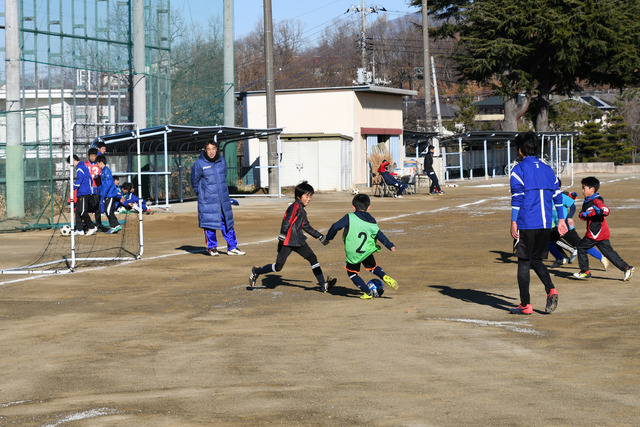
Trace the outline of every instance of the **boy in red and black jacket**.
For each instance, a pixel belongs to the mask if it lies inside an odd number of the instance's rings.
[[[314,189],[306,180],[295,187],[295,201],[287,209],[283,219],[279,236],[276,262],[262,267],[254,266],[250,276],[250,287],[255,286],[258,275],[281,271],[290,253],[294,251],[308,261],[322,291],[327,292],[337,281],[328,277],[326,281],[316,255],[307,243],[303,231],[318,239],[324,245],[328,244],[325,236],[313,228],[308,222],[305,208],[310,202]]]
[[[627,264],[618,254],[613,248],[609,240],[610,236],[610,232],[606,219],[610,212],[609,208],[605,205],[603,199],[598,192],[600,183],[598,179],[594,177],[586,177],[581,181],[582,185],[582,191],[585,198],[579,215],[580,219],[587,222],[587,229],[585,237],[578,244],[578,257],[580,269],[580,273],[574,273],[574,277],[578,279],[587,279],[591,276],[587,254],[587,250],[595,246],[599,249],[602,254],[606,258],[624,273],[623,281],[629,280],[634,272],[634,267]]]

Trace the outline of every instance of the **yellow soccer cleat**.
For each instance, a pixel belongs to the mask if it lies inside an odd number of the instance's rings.
[[[383,281],[389,286],[395,290],[397,290],[399,286],[398,285],[396,280],[387,275],[386,275],[383,277]]]

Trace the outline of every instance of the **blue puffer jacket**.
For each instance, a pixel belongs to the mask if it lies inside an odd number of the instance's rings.
[[[205,156],[203,151],[198,159],[194,164],[192,168],[191,183],[198,199],[198,206],[199,228],[222,230],[222,220],[221,213],[224,213],[225,220],[227,229],[234,225],[233,215],[231,205],[226,179],[227,173],[225,159],[221,155],[212,161]]]

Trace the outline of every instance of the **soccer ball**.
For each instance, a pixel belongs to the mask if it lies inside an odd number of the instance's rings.
[[[355,195],[359,194],[359,191],[357,187],[356,187],[352,190],[352,194]]]
[[[370,294],[371,293],[375,294],[371,296],[377,297],[381,297],[383,294],[385,290],[385,286],[383,282],[381,280],[377,279],[371,279],[367,284],[370,290]]]
[[[68,225],[63,225],[60,229],[60,234],[63,236],[70,236],[72,231],[70,226]]]

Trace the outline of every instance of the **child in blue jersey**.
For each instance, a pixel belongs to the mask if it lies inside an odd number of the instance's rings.
[[[67,156],[67,162],[76,166],[76,179],[74,183],[74,194],[77,199],[75,203],[75,226],[74,235],[90,235],[95,233],[97,229],[92,222],[89,214],[90,210],[89,207],[93,193],[93,188],[91,174],[85,163],[81,163],[77,155],[73,155],[73,158]]]
[[[105,156],[99,155],[96,160],[97,163],[101,170],[101,186],[100,195],[104,201],[104,211],[108,219],[111,228],[105,232],[108,234],[113,234],[123,229],[122,228],[115,215],[115,207],[119,200],[118,197],[118,189],[115,184],[110,168],[106,165],[107,161]]]
[[[119,176],[113,176],[113,180],[117,190],[116,197],[115,213],[121,213],[120,210],[121,208],[124,209],[124,205],[123,204],[124,198],[121,186],[120,185],[120,180]]]
[[[134,188],[131,182],[127,182],[122,185],[122,191],[124,199],[122,203],[126,210],[137,213],[141,209],[143,213],[148,214],[152,213],[146,204],[146,200],[138,198],[134,193]]]
[[[518,267],[517,276],[521,302],[519,306],[511,309],[510,313],[529,315],[533,313],[529,294],[530,272],[532,268],[544,285],[547,295],[545,311],[549,314],[556,309],[558,301],[558,293],[553,284],[547,268],[542,261],[548,254],[552,222],[552,214],[554,203],[558,214],[558,231],[561,236],[567,233],[567,229],[562,202],[562,196],[558,181],[552,169],[538,158],[539,144],[535,133],[527,132],[516,137],[515,141],[519,157],[523,159],[513,168],[510,178],[512,215],[510,233],[514,240],[514,252],[518,259]]]
[[[383,234],[372,215],[368,212],[370,208],[370,197],[365,194],[357,194],[352,201],[354,212],[346,215],[330,227],[326,237],[327,241],[333,240],[339,230],[344,229],[343,236],[346,258],[345,268],[350,279],[363,292],[361,299],[370,299],[380,296],[382,291],[375,288],[370,288],[359,275],[361,264],[370,272],[382,279],[385,283],[394,289],[398,289],[397,281],[387,275],[384,271],[376,262],[373,254],[380,251],[380,247],[376,244],[377,240],[392,252],[396,251],[395,245]]]
[[[254,287],[259,275],[281,271],[290,253],[295,252],[308,261],[315,276],[322,292],[326,292],[335,285],[336,280],[327,276],[326,282],[316,255],[307,243],[303,231],[320,241],[324,245],[328,244],[324,235],[313,228],[308,222],[305,209],[308,205],[314,193],[314,189],[306,180],[295,187],[295,200],[286,210],[281,226],[278,242],[277,255],[275,263],[262,266],[254,266],[251,272],[249,286]]]

